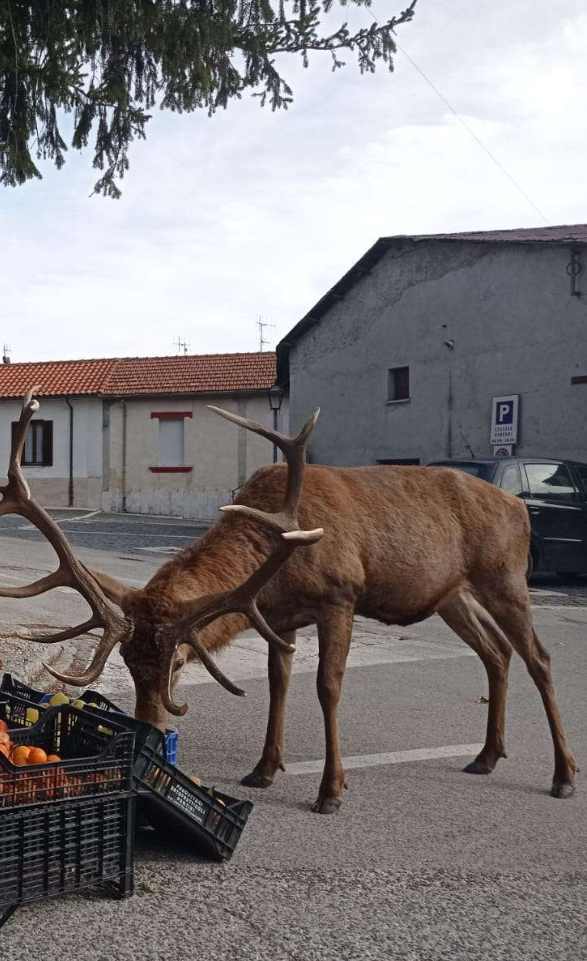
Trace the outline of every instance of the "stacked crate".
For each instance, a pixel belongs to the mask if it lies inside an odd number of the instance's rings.
[[[87,691],[81,696],[86,708],[46,706],[46,696],[6,674],[0,684],[0,718],[6,722],[13,743],[38,746],[63,758],[59,763],[16,767],[0,752],[0,926],[20,903],[106,884],[121,898],[132,894],[136,805],[140,820],[147,820],[157,831],[180,837],[214,859],[227,860],[232,856],[253,805],[207,787],[183,774],[173,762],[177,745],[177,732],[162,733],[152,726],[130,717],[97,692]]]

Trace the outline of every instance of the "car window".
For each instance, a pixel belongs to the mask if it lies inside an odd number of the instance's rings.
[[[521,474],[520,470],[517,464],[511,464],[504,467],[500,484],[500,487],[504,490],[514,495],[518,495],[523,492],[523,488]]]
[[[587,496],[587,465],[583,464],[573,464],[573,468],[575,472],[575,474],[579,476],[579,479],[583,489],[583,494]]]
[[[428,466],[443,466],[453,468],[479,478],[486,480],[490,480],[492,475],[492,469],[491,465],[483,463],[457,462],[439,462],[436,464],[431,464]]]
[[[570,474],[566,466],[562,464],[540,464],[532,463],[525,465],[530,491],[534,496],[569,497],[576,493],[576,489],[574,485]]]

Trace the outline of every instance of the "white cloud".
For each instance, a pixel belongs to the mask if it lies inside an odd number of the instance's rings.
[[[294,105],[286,114],[260,110],[256,101],[241,101],[215,117],[155,114],[145,143],[135,144],[120,202],[88,197],[94,178],[88,156],[71,156],[61,174],[48,167],[44,181],[0,193],[0,225],[3,241],[5,339],[13,346],[13,360],[171,352],[178,334],[187,339],[193,352],[257,349],[257,315],[276,324],[273,336],[282,336],[380,235],[536,225],[541,219],[461,125],[408,59],[399,53],[395,73],[361,77],[352,65],[333,76],[327,62],[316,60],[306,72],[294,61],[286,65],[297,95]],[[587,90],[587,23],[582,0],[567,1],[562,17],[544,0],[514,0],[503,6],[488,0],[452,0],[450,5],[421,1],[414,22],[400,31],[398,42],[553,223],[587,222],[584,175],[587,138],[581,119]],[[388,1],[374,5],[374,11],[389,9]],[[353,11],[356,21],[367,13]]]

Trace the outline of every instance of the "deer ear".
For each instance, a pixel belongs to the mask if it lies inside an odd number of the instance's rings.
[[[139,589],[131,587],[105,573],[86,568],[88,572],[98,584],[105,596],[124,610],[126,604],[130,601],[132,597],[139,593]]]

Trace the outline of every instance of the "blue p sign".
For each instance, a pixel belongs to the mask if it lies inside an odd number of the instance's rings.
[[[512,401],[507,401],[498,403],[497,408],[497,424],[513,424],[513,410],[514,406]]]

